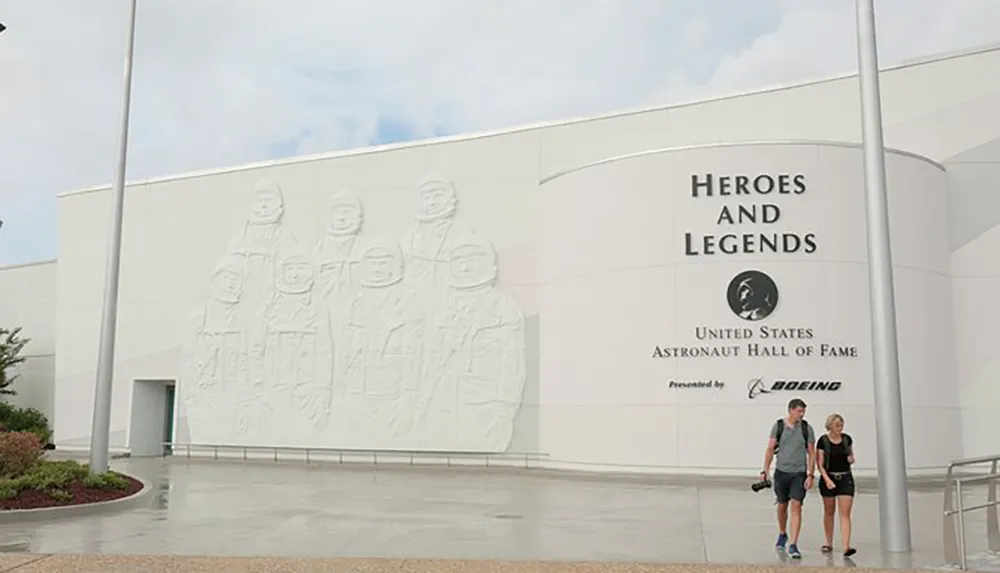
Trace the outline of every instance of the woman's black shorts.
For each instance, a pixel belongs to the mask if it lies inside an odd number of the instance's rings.
[[[842,474],[829,474],[834,485],[832,489],[828,488],[824,480],[821,479],[819,487],[821,496],[829,498],[829,497],[848,496],[853,497],[855,494],[855,485],[852,473],[846,473]]]

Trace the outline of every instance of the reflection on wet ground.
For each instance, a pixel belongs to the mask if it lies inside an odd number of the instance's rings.
[[[577,478],[530,471],[332,466],[254,462],[248,464],[177,459],[116,460],[114,468],[143,478],[154,486],[144,506],[120,513],[0,527],[0,540],[26,543],[32,553],[54,553],[334,557],[365,557],[778,564],[785,558],[773,548],[775,533],[773,499],[765,492],[753,494],[747,485],[714,482],[673,484],[635,479]],[[807,498],[801,546],[805,565],[845,564],[866,567],[934,567],[942,562],[942,496],[939,488],[911,491],[914,554],[902,560],[880,555],[876,494],[860,491],[856,503],[854,545],[859,551],[852,562],[822,555],[821,503],[817,494]],[[971,554],[985,550],[984,516],[971,513],[967,521]],[[982,494],[972,490],[969,499]]]

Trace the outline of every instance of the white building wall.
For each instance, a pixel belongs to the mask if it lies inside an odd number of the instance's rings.
[[[212,270],[244,220],[255,184],[265,177],[281,184],[286,201],[285,228],[308,247],[319,239],[329,195],[348,188],[360,196],[365,207],[365,236],[399,235],[413,220],[417,184],[431,172],[452,181],[459,192],[459,218],[494,243],[499,255],[499,286],[514,297],[525,316],[525,394],[511,450],[535,450],[544,434],[537,369],[541,352],[531,338],[531,318],[539,316],[539,238],[551,221],[541,205],[538,180],[552,174],[625,154],[696,144],[785,140],[858,141],[857,79],[844,78],[692,104],[508,132],[346,153],[132,185],[127,199],[112,444],[126,447],[132,378],[178,378],[182,340],[195,310],[204,303]],[[1000,96],[1000,52],[994,49],[893,69],[882,74],[887,145],[944,162],[995,141],[1000,130],[1000,116],[993,113]],[[60,200],[60,278],[58,290],[56,439],[65,444],[86,444],[90,428],[89,410],[77,406],[92,401],[109,199],[107,190],[64,195]],[[982,213],[988,192],[978,190],[987,179],[950,178],[951,196],[961,198],[937,213],[948,212],[955,273],[980,279],[989,247],[974,255],[962,229],[992,225],[990,220],[956,217],[954,213]],[[1000,397],[976,380],[991,355],[989,343],[977,342],[984,349],[974,358],[958,343],[959,378],[948,371],[949,351],[934,363],[941,388],[959,386],[965,411],[980,410],[978,428],[994,423],[983,403],[1000,404]],[[989,319],[961,307],[983,308],[988,289],[956,297],[955,340],[983,340]],[[896,273],[900,300],[915,296],[922,308],[942,306],[939,282],[948,280],[949,270],[937,268],[938,279],[910,280],[903,265]],[[943,445],[910,455],[915,468],[938,464],[958,453]],[[893,227],[909,230],[915,215],[928,213],[921,204],[911,206],[894,204]],[[941,177],[913,164],[895,169],[897,181],[913,172],[912,189]],[[694,467],[706,461],[665,452],[650,463]],[[864,419],[865,404],[839,404],[849,416]],[[965,452],[989,447],[972,439],[966,422]],[[936,394],[937,415],[958,406]],[[852,236],[856,242],[864,219],[854,212]],[[920,283],[925,298],[901,290]],[[900,328],[904,338],[919,333]]]
[[[829,413],[841,412],[857,445],[869,452],[858,456],[858,469],[875,469],[870,323],[865,235],[863,153],[859,146],[776,143],[664,150],[602,162],[555,177],[542,186],[544,221],[542,269],[542,449],[565,466],[586,467],[615,464],[631,469],[683,468],[696,473],[760,467],[768,430],[792,397],[803,397],[818,432]],[[945,174],[941,167],[908,155],[892,153],[887,158],[897,299],[904,408],[906,420],[935,419],[935,424],[907,424],[907,457],[910,468],[938,467],[962,453],[956,385],[940,383],[954,377],[949,290]],[[749,270],[763,271],[778,285],[772,313],[758,320],[744,320],[726,302],[732,280]],[[798,181],[801,188],[789,183],[786,193],[718,196],[722,177]],[[761,394],[753,384],[759,378],[767,390],[778,380],[819,381],[839,384]],[[747,235],[755,244],[728,254],[710,246],[729,233],[731,246]],[[792,252],[774,252],[760,245],[760,235],[788,237]],[[691,177],[704,181],[710,173],[716,185],[714,196],[692,196]],[[699,329],[726,333],[722,339],[702,340]],[[804,245],[811,239],[817,246],[812,253]]]
[[[0,268],[0,325],[8,329],[22,326],[21,336],[31,339],[22,352],[27,359],[18,369],[20,376],[12,387],[18,395],[4,397],[8,402],[21,406],[37,408],[46,414],[51,422],[54,414],[55,320],[56,279],[57,269],[55,260]]]
[[[243,227],[254,200],[254,186],[264,178],[280,184],[285,199],[284,230],[311,251],[328,223],[330,196],[343,190],[358,194],[364,206],[363,236],[373,239],[384,237],[398,241],[413,222],[419,199],[416,185],[434,173],[454,184],[458,197],[457,219],[493,243],[499,258],[499,287],[515,297],[525,317],[526,337],[537,336],[537,308],[534,300],[538,173],[536,133],[529,132],[512,136],[472,140],[460,144],[411,146],[377,155],[359,154],[336,160],[284,165],[131,187],[126,213],[112,427],[112,445],[126,447],[132,378],[178,378],[182,340],[190,330],[193,314],[205,304],[214,268]],[[106,241],[108,192],[91,192],[61,198],[60,244],[63,276],[76,276],[76,286],[60,281],[58,336],[70,349],[58,355],[57,387],[60,397],[58,412],[66,416],[56,428],[57,441],[70,445],[85,445],[89,438],[90,414],[72,407],[73,401],[91,400],[100,311],[101,268],[93,265]],[[525,413],[532,410],[529,396],[523,405]],[[519,448],[533,451],[532,443]]]
[[[1000,432],[1000,333],[995,325],[1000,309],[996,294],[1000,286],[1000,182],[1000,141],[993,141],[948,159],[949,182],[953,192],[950,212],[952,233],[952,294],[955,313],[955,346],[958,358],[965,456],[994,455],[998,449],[995,438]]]

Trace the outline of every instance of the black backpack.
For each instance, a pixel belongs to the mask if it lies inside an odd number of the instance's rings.
[[[781,419],[777,420],[775,434],[776,444],[774,450],[775,453],[777,453],[785,426],[786,426],[784,417]],[[807,448],[810,442],[809,435],[809,423],[804,419],[800,421],[800,426]]]
[[[832,444],[827,436],[823,435],[819,440],[820,446],[824,453],[824,469],[829,470],[829,466],[832,449]],[[846,447],[846,451],[849,456],[853,455],[852,446],[853,441],[850,435],[844,433],[842,436],[842,442]]]

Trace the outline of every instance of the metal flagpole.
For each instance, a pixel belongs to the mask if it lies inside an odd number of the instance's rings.
[[[128,21],[126,50],[124,64],[124,83],[121,102],[118,159],[113,188],[113,206],[106,267],[106,273],[93,413],[89,467],[91,473],[102,473],[109,469],[109,443],[118,299],[126,166],[127,156],[137,0],[129,0],[130,12]]]
[[[862,137],[865,161],[866,213],[873,361],[881,542],[883,550],[889,552],[911,552],[911,540],[897,341],[893,277],[891,255],[878,64],[874,8],[874,0],[856,0],[859,76],[862,117]]]

